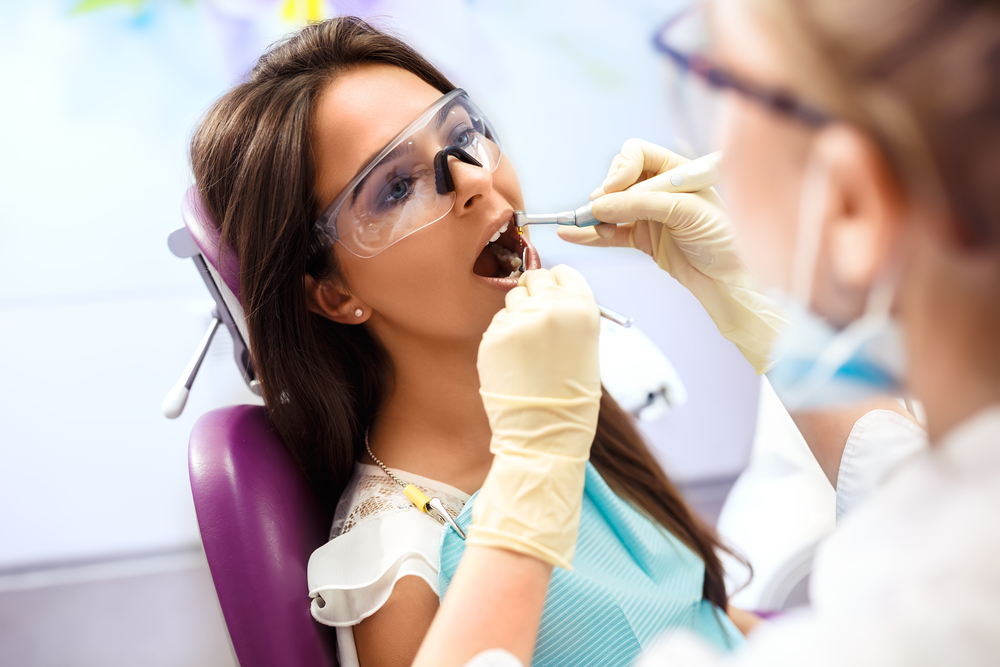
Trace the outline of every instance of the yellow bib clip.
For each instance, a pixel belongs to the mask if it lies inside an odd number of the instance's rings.
[[[466,534],[457,524],[438,498],[430,498],[417,487],[413,484],[409,484],[404,487],[404,493],[413,504],[416,507],[421,511],[428,514],[433,517],[443,525],[447,524],[458,533],[462,539],[466,539]]]

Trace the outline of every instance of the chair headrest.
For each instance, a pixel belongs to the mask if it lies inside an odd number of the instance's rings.
[[[200,199],[197,185],[193,185],[186,192],[182,201],[182,215],[185,225],[206,261],[212,265],[235,297],[240,299],[239,264],[237,254],[232,245],[227,241],[220,251],[220,231]]]

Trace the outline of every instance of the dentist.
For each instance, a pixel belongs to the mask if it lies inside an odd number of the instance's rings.
[[[694,30],[672,20],[656,40],[662,51],[691,77],[718,91],[723,103],[722,143],[728,212],[713,194],[629,193],[627,186],[678,165],[680,158],[647,142],[628,142],[595,197],[594,214],[615,227],[562,231],[566,240],[593,245],[631,246],[645,252],[698,297],[719,326],[760,372],[779,359],[768,378],[791,409],[811,410],[903,390],[923,402],[931,446],[898,465],[819,549],[812,576],[810,608],[759,627],[726,665],[1000,665],[1000,359],[1000,5],[966,0],[716,0],[708,5],[711,48],[704,53],[679,46]],[[415,665],[528,665],[553,560],[546,553],[572,557],[573,506],[541,513],[536,506],[552,492],[569,499],[579,486],[573,472],[587,452],[586,437],[572,436],[551,453],[540,440],[523,443],[532,454],[499,451],[473,518],[488,539],[474,536]],[[511,295],[484,339],[479,368],[491,422],[509,417],[504,406],[531,402],[514,380],[492,370],[527,350],[558,349],[559,319],[538,313],[587,314],[593,299],[576,277],[561,269],[530,276]],[[693,637],[675,636],[649,649],[641,665],[723,665],[723,659]],[[532,383],[535,398],[585,406],[593,376]],[[845,482],[844,449],[834,448],[821,463],[833,482]],[[761,296],[744,263],[763,284],[786,295],[782,316]],[[553,476],[531,480],[533,456],[544,457]],[[504,496],[499,489],[543,489],[544,493]],[[492,404],[490,396],[523,397]],[[574,354],[597,356],[578,345]]]

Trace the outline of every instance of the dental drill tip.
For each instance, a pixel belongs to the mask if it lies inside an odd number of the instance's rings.
[[[514,221],[519,233],[521,232],[521,229],[524,225],[526,221],[526,211],[514,211],[513,218]]]

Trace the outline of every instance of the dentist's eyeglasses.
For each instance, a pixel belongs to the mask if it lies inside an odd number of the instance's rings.
[[[817,127],[834,120],[833,116],[801,101],[791,92],[756,84],[717,66],[704,54],[709,48],[709,35],[705,13],[699,9],[688,9],[668,20],[655,35],[653,43],[657,51],[667,56],[675,67],[667,82],[671,103],[674,109],[683,151],[691,151],[691,157],[706,154],[718,149],[715,133],[718,126],[717,117],[721,103],[720,94],[731,90],[777,113],[793,118],[810,126]]]

